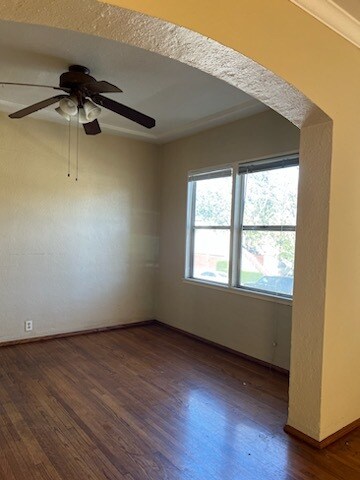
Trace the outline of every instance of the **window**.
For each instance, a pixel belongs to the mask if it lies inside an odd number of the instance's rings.
[[[298,171],[297,159],[291,159],[240,166],[239,168],[241,197],[240,214],[242,219],[239,246],[240,250],[239,261],[239,286],[253,289],[283,296],[292,296],[293,290],[295,238],[297,203]]]
[[[290,298],[293,292],[298,176],[299,172],[297,155],[282,158],[270,159],[207,172],[193,173],[189,175],[187,250],[186,276],[193,279],[225,285],[229,287]]]
[[[223,170],[194,175],[189,177],[189,199],[190,217],[189,254],[188,277],[225,284],[229,283],[229,266],[232,206],[232,168]]]

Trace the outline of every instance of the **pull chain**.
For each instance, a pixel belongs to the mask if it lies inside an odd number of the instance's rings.
[[[79,114],[78,112],[77,121],[77,147],[76,158],[76,181],[78,181],[79,165],[79,122]]]
[[[69,122],[68,142],[68,172],[67,176],[70,177],[71,161],[71,116]]]

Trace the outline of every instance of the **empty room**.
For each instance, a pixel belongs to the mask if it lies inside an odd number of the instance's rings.
[[[360,11],[356,2],[341,0],[309,3],[301,0],[206,1],[64,0],[35,2],[1,2],[0,11],[0,480],[358,480],[360,476],[360,309],[358,185],[360,152],[358,83],[360,76]]]

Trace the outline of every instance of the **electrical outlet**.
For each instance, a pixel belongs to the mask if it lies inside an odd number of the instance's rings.
[[[30,320],[26,320],[24,323],[25,331],[28,332],[32,331],[33,329],[33,322]]]

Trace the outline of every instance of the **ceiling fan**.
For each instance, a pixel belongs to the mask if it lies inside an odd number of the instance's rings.
[[[49,88],[65,92],[39,102],[9,115],[10,118],[14,119],[22,118],[42,109],[59,102],[59,106],[55,110],[69,121],[77,115],[79,123],[83,124],[86,135],[95,135],[101,133],[100,125],[97,119],[102,111],[98,105],[107,109],[149,129],[154,127],[156,123],[154,119],[127,106],[101,95],[103,93],[121,93],[122,90],[106,81],[98,81],[90,75],[90,70],[84,66],[76,65],[71,65],[68,72],[63,73],[60,77],[59,87],[55,87],[46,85],[35,85],[22,83],[4,82],[0,82],[0,85],[11,85]]]

